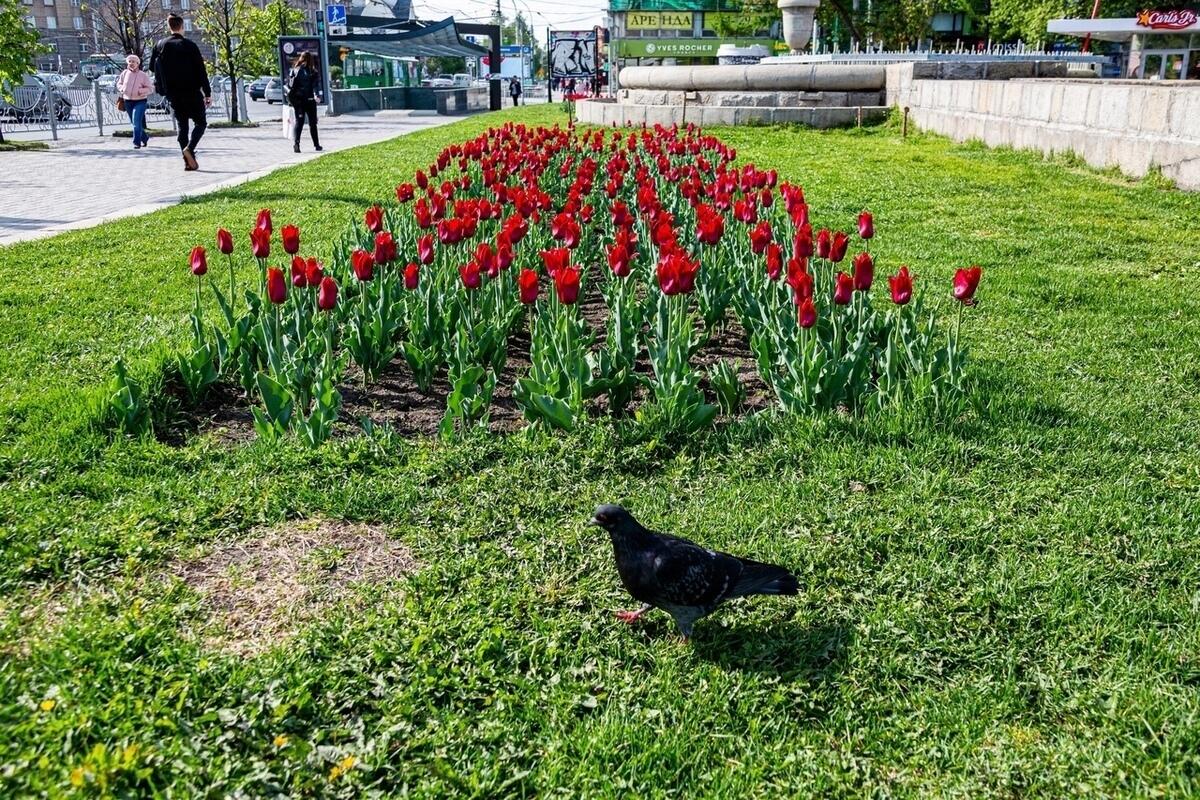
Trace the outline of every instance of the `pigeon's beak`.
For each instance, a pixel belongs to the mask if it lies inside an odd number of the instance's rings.
[[[594,515],[587,523],[589,526],[602,527],[602,524]]]

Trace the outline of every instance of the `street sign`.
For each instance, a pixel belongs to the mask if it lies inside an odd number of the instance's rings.
[[[347,23],[347,10],[345,5],[337,4],[333,4],[325,6],[327,24],[331,26],[345,26]]]

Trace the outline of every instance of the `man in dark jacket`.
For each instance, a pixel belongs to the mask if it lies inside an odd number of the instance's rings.
[[[195,154],[196,147],[207,126],[205,110],[211,103],[211,89],[202,55],[197,45],[182,35],[183,19],[172,12],[167,19],[171,35],[157,44],[152,53],[150,70],[155,74],[155,90],[169,99],[178,127],[178,137],[186,170],[196,170],[198,166]],[[189,123],[192,127],[189,137]]]

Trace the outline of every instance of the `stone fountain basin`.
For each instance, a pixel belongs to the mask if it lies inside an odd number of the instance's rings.
[[[886,83],[886,68],[880,65],[807,64],[755,64],[751,65],[727,65],[626,67],[620,71],[619,79],[622,89],[696,92],[847,92],[884,91]]]

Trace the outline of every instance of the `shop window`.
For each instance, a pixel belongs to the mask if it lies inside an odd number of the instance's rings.
[[[1190,51],[1188,65],[1188,71],[1186,77],[1189,80],[1196,80],[1200,81],[1200,48]]]

